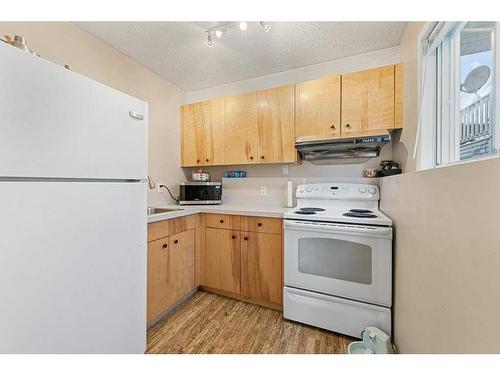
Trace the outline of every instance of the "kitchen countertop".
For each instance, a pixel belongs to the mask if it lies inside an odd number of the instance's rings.
[[[161,208],[176,209],[179,211],[174,211],[149,215],[148,216],[148,223],[196,214],[202,213],[228,214],[246,216],[258,216],[282,218],[284,212],[289,208],[277,207],[264,207],[234,205],[222,204],[220,205],[187,205],[183,206],[177,205],[173,205],[155,206],[155,208]]]

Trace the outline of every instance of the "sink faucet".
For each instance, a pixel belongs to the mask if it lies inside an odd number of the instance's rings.
[[[156,187],[155,183],[153,179],[149,174],[147,178],[148,180],[149,189],[153,190],[153,189],[157,188]]]

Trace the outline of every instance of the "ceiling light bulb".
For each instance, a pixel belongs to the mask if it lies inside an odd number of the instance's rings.
[[[243,21],[239,23],[239,26],[242,31],[245,31],[246,30],[248,25],[247,26],[247,22]]]
[[[209,33],[208,31],[207,44],[210,47],[212,47],[213,43],[212,40],[210,31]]]
[[[221,38],[225,33],[225,29],[219,29],[215,31],[215,34],[217,38]]]
[[[269,32],[271,28],[272,27],[268,24],[264,22],[261,21],[259,22],[260,26],[264,28],[265,32]]]

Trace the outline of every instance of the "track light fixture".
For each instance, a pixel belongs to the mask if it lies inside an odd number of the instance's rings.
[[[230,31],[240,29],[241,31],[245,31],[248,29],[249,23],[245,21],[241,21],[239,22],[230,22],[216,26],[208,28],[205,31],[207,35],[207,44],[209,47],[213,47],[212,32],[218,38],[221,38]],[[271,27],[268,23],[261,21],[257,22],[263,29],[266,33],[270,31]]]
[[[227,31],[227,27],[222,28],[224,29],[217,29],[215,32],[215,34],[217,38],[221,38]]]
[[[271,28],[270,25],[262,21],[260,21],[259,24],[264,29],[266,33],[270,31]]]

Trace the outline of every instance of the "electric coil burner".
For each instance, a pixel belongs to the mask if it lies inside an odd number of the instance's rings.
[[[317,213],[313,211],[304,211],[298,210],[300,211],[295,211],[296,214],[307,215],[314,215]]]
[[[304,207],[300,208],[301,211],[305,211],[320,212],[325,211],[325,209],[324,208],[314,207]]]
[[[325,211],[325,209],[316,207],[303,207],[301,208],[300,208],[294,213],[308,215],[313,215],[319,212]]]
[[[350,209],[349,211],[343,214],[343,216],[349,217],[366,218],[377,218],[377,215],[373,214],[374,213],[370,210],[364,209]]]

